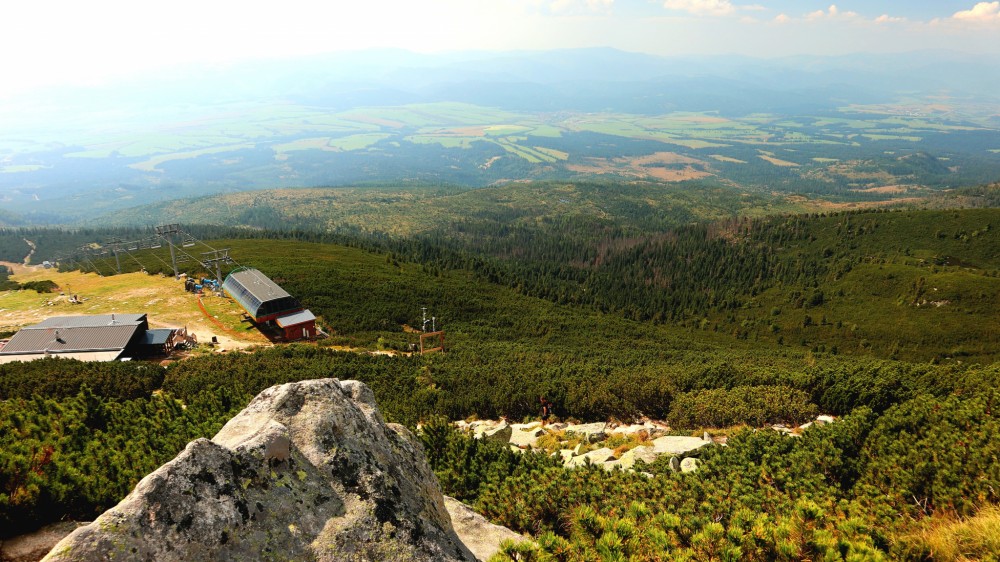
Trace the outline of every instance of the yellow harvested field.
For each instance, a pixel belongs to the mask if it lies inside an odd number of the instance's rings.
[[[712,176],[712,174],[692,167],[689,165],[681,169],[674,169],[659,167],[645,167],[647,174],[662,181],[673,182],[677,182],[702,178]]]
[[[640,157],[607,159],[603,158],[588,158],[586,164],[575,164],[567,165],[568,170],[580,173],[601,174],[618,174],[630,177],[641,178],[653,178],[668,182],[678,182],[712,176],[712,173],[695,167],[695,165],[704,165],[703,161],[672,152],[659,152],[654,154]]]
[[[203,297],[204,308],[226,328],[221,327],[200,311],[197,296],[184,291],[182,282],[166,276],[131,273],[104,277],[93,273],[63,272],[38,266],[25,266],[21,264],[3,263],[15,271],[12,280],[23,283],[29,281],[50,280],[57,284],[62,292],[40,294],[32,290],[0,291],[0,331],[12,331],[54,316],[123,313],[147,313],[150,327],[186,327],[202,342],[210,341],[213,336],[219,339],[219,350],[240,349],[257,345],[270,345],[267,339],[249,324],[241,323],[243,310],[232,300],[207,295]],[[71,295],[77,295],[83,304],[70,304]]]
[[[699,160],[673,152],[657,152],[650,155],[632,158],[631,162],[636,165],[647,166],[657,164],[696,164],[703,163]]]
[[[729,157],[722,155],[714,154],[709,156],[718,161],[731,163],[746,164],[747,162],[743,160],[738,159]]]
[[[864,189],[857,189],[852,191],[868,193],[895,194],[907,192],[911,186],[897,185],[886,185],[888,186],[875,187]]]
[[[758,157],[774,165],[781,167],[797,167],[800,165],[795,163],[779,159],[772,156],[765,155],[761,154],[763,155],[758,155]]]

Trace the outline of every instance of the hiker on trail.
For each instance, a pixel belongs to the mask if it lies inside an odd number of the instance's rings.
[[[544,396],[540,397],[541,412],[541,416],[542,426],[545,426],[551,414],[551,403],[546,400]]]

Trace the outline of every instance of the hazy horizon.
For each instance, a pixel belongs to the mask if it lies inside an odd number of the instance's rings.
[[[49,86],[98,85],[147,71],[198,65],[218,65],[377,49],[402,49],[418,53],[507,52],[602,47],[661,56],[732,55],[771,58],[800,55],[828,56],[855,53],[891,53],[924,50],[950,50],[974,58],[1000,56],[1000,1],[951,0],[930,2],[845,2],[774,0],[747,3],[728,0],[666,0],[659,2],[616,0],[501,0],[497,1],[437,0],[413,3],[396,0],[322,5],[306,1],[290,1],[279,11],[262,2],[196,2],[183,0],[163,5],[104,0],[90,3],[22,3],[9,6],[0,30],[0,48],[9,53],[0,98]]]

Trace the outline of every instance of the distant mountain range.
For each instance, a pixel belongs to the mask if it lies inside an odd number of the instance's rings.
[[[181,67],[93,87],[40,91],[3,101],[0,113],[0,201],[7,213],[2,222],[70,222],[110,210],[181,197],[256,188],[411,182],[483,185],[511,179],[574,178],[567,170],[590,157],[614,158],[622,139],[647,143],[646,152],[668,151],[705,161],[719,148],[749,141],[745,138],[717,138],[639,121],[691,111],[761,129],[761,137],[772,143],[778,133],[789,148],[790,135],[828,135],[813,142],[859,142],[847,131],[813,129],[825,117],[843,117],[845,107],[854,119],[910,117],[914,122],[857,126],[874,145],[865,153],[837,154],[832,159],[872,157],[926,148],[927,132],[948,131],[955,139],[937,140],[937,155],[973,154],[977,181],[1000,145],[1000,76],[1000,60],[947,52],[756,59],[744,57],[662,57],[603,48],[537,52],[422,54],[396,50],[365,51],[209,67]],[[381,109],[438,103],[469,104],[443,118],[438,110],[425,120],[385,118]],[[628,125],[583,129],[615,138],[574,137],[581,115],[631,115]],[[449,136],[469,127],[487,127],[486,138],[503,126],[508,134],[485,145],[467,134],[465,141],[429,139],[435,129]],[[610,144],[602,154],[577,149],[595,143]],[[569,166],[528,154],[538,149]],[[746,161],[746,154],[721,154],[730,160]],[[530,136],[570,140],[546,144]],[[807,130],[794,129],[804,117]],[[742,185],[744,179],[722,175]]]

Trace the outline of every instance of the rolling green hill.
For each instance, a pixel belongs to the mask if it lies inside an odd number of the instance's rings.
[[[394,233],[360,231],[360,221],[338,233],[276,231],[191,227],[201,238],[225,235],[243,238],[213,242],[214,247],[226,246],[237,260],[276,274],[340,334],[353,336],[355,344],[370,346],[380,337],[391,346],[403,348],[402,325],[416,325],[416,313],[422,305],[456,307],[439,313],[448,322],[472,322],[480,304],[464,304],[428,290],[432,279],[446,295],[480,295],[473,303],[507,302],[510,297],[482,293],[488,287],[679,330],[699,340],[741,342],[749,346],[924,361],[992,361],[1000,348],[1000,321],[995,314],[1000,293],[999,209],[875,211],[733,219],[687,223],[688,213],[658,215],[653,205],[635,211],[626,198],[602,202],[612,212],[603,217],[594,212],[562,215],[537,201],[563,195],[576,198],[575,208],[599,205],[603,189],[528,186],[483,194],[478,191],[433,196],[437,199],[492,196],[497,198],[457,219],[451,215],[471,199],[464,199],[447,213],[422,215],[423,223],[408,222],[413,201],[371,207]],[[121,260],[126,270],[165,271],[170,254],[162,248],[132,252]],[[301,241],[339,241],[368,249],[371,253],[346,256],[335,246],[263,239],[294,238]],[[54,252],[59,235],[78,246],[81,234],[36,233],[40,251]],[[343,285],[351,288],[346,294],[383,291],[378,304],[341,298]],[[114,258],[93,256],[83,266],[113,273]],[[386,279],[371,272],[385,261],[399,266],[401,272]],[[24,252],[23,234],[9,230],[2,242]],[[492,307],[481,314],[489,319],[506,313]],[[117,230],[119,237],[140,231]],[[409,238],[392,234],[414,232]],[[208,248],[193,248],[194,256]]]

